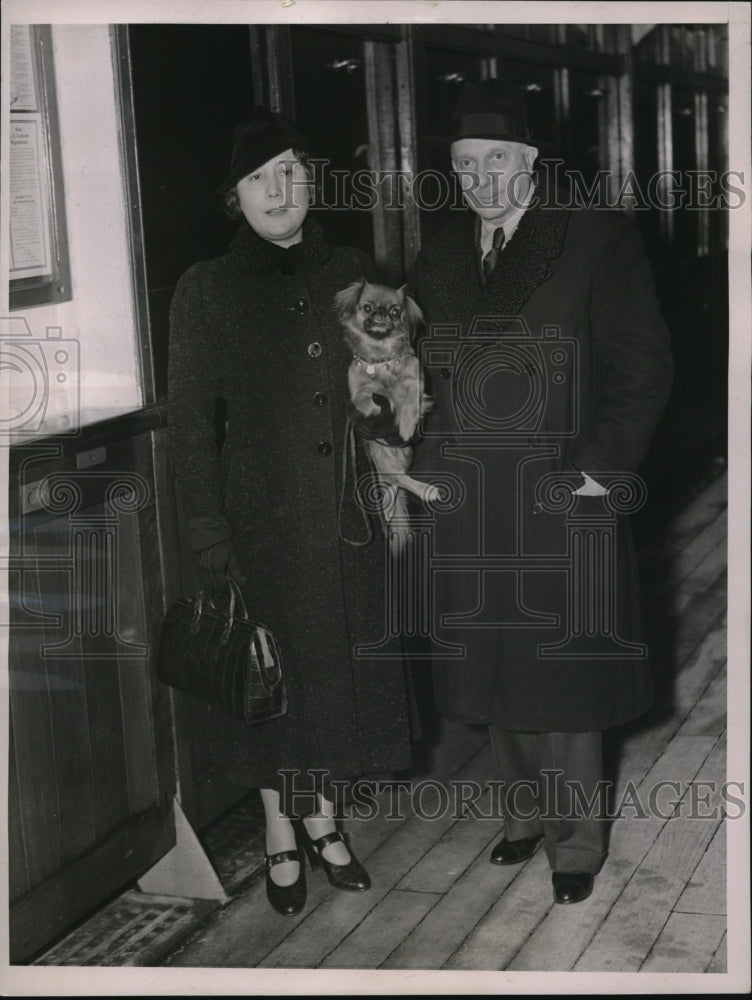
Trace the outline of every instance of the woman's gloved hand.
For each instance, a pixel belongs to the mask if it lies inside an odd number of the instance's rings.
[[[239,561],[231,540],[227,539],[196,553],[198,561],[198,573],[201,590],[208,595],[220,593],[228,589],[227,575],[229,574],[239,583],[246,583],[247,577]]]
[[[371,440],[377,439],[393,446],[401,446],[406,444],[399,434],[396,419],[396,414],[387,398],[380,393],[373,393],[372,398],[379,409],[378,413],[367,416],[360,412],[351,402],[348,406],[348,413],[354,424],[360,437]]]

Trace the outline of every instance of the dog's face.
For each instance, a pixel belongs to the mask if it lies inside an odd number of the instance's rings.
[[[368,337],[377,341],[384,341],[396,335],[405,337],[410,341],[416,326],[423,318],[418,306],[405,290],[405,286],[395,289],[363,280],[350,285],[335,295],[335,307],[341,323],[351,334]]]

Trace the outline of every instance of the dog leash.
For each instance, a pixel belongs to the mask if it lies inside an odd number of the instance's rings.
[[[355,437],[355,429],[352,420],[348,417],[346,421],[342,452],[341,483],[341,489],[338,512],[338,532],[341,539],[348,544],[354,547],[362,547],[370,543],[373,539],[373,531],[369,517],[359,501],[357,486],[358,481],[357,460]],[[367,536],[365,540],[354,540],[347,537],[342,528],[343,511],[347,480],[347,468],[348,454],[351,461],[353,477],[353,500],[360,511],[366,527]]]

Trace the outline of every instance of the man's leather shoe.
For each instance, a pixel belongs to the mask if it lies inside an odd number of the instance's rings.
[[[493,848],[490,857],[490,862],[499,865],[510,865],[520,863],[530,858],[534,852],[537,845],[541,838],[541,834],[537,836],[510,841],[504,837]]]
[[[582,901],[589,897],[592,892],[594,884],[594,876],[588,873],[571,871],[553,871],[552,880],[555,903],[570,904]]]

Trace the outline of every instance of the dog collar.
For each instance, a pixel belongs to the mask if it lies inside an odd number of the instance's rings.
[[[379,359],[369,362],[354,353],[353,360],[357,366],[365,368],[367,374],[373,376],[376,371],[376,367],[380,366],[383,370],[388,371],[391,367],[397,368],[405,355],[401,354],[391,357]]]

